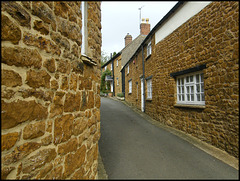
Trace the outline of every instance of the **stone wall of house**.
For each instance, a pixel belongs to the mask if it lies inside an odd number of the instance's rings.
[[[129,63],[129,73],[127,73],[127,65],[124,70],[125,72],[125,97],[126,101],[132,105],[138,107],[136,108],[141,109],[141,79],[143,74],[142,57],[142,52],[140,51]],[[132,80],[132,93],[129,93],[129,80]]]
[[[120,71],[122,66],[121,65],[121,55],[117,56],[114,60],[114,83],[115,91],[115,95],[116,97],[118,93],[122,93],[122,75]],[[118,79],[118,85],[117,82],[117,77]],[[117,63],[117,59],[118,61],[118,66]]]
[[[146,113],[155,119],[167,125],[177,128],[219,148],[238,158],[239,156],[239,61],[239,2],[235,1],[219,2],[214,2],[210,4],[201,11],[178,28],[172,33],[153,47],[151,57],[145,61],[145,77],[152,76],[152,101],[146,101]],[[203,71],[204,75],[204,80],[205,108],[181,107],[176,107],[176,80],[169,74],[192,68],[206,63],[206,67]],[[127,94],[126,100],[134,104],[134,98],[129,98]],[[130,77],[125,81],[127,86],[127,82]],[[145,94],[147,89],[145,84]],[[133,91],[135,91],[133,83]],[[152,45],[156,44],[152,42]]]
[[[97,179],[98,141],[100,137],[100,70],[101,48],[101,2],[88,2],[88,50],[91,62],[81,58],[81,52],[82,36],[81,32],[82,24],[81,1],[68,2],[42,1],[2,1],[1,7],[1,92],[1,179]]]

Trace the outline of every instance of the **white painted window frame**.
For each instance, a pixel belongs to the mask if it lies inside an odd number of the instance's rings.
[[[129,83],[129,93],[132,93],[132,80],[130,80]]]
[[[152,79],[148,79],[147,82],[147,99],[152,99]]]
[[[88,56],[87,52],[88,46],[88,34],[87,23],[88,15],[87,10],[88,6],[87,1],[82,1],[81,7],[82,15],[82,41],[81,54],[87,56]]]
[[[197,71],[199,72],[195,72],[179,76],[176,77],[177,98],[177,104],[192,105],[205,105],[204,85],[204,80],[203,71]]]
[[[152,52],[151,41],[147,44],[147,58],[150,54],[151,55]]]

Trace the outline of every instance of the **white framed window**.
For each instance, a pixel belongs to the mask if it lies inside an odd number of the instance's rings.
[[[127,74],[129,74],[129,65],[127,65]]]
[[[150,54],[151,55],[152,48],[151,47],[151,40],[147,45],[147,58]]]
[[[197,105],[205,105],[204,87],[203,72],[201,71],[199,72],[197,72],[184,75],[178,76],[176,80],[177,80],[177,104],[187,104],[192,105],[190,104]]]
[[[130,80],[129,83],[129,93],[132,93],[132,80]]]
[[[148,79],[147,82],[147,99],[152,99],[152,79]]]
[[[86,1],[82,1],[81,5],[82,17],[82,43],[81,52],[82,54],[87,56],[88,40],[87,42],[88,38],[88,32],[87,25],[88,15],[87,8],[88,10],[88,5]]]
[[[120,79],[116,78],[117,82],[117,85],[119,85],[119,80]]]

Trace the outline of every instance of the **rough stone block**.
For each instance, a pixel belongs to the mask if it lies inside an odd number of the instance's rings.
[[[8,17],[2,14],[1,17],[1,37],[2,41],[10,41],[14,44],[18,44],[18,43],[21,39],[21,32],[20,28],[13,23]]]
[[[2,135],[1,136],[1,151],[8,150],[13,147],[18,140],[19,138],[19,133],[17,132],[12,132],[14,133],[9,133]]]
[[[37,103],[34,101],[23,101],[19,100],[14,102],[8,103],[2,100],[1,102],[2,110],[2,114],[1,123],[2,129],[6,129],[11,128],[21,123],[26,121],[37,120],[45,119],[47,116],[47,108],[43,107],[42,105]]]
[[[18,67],[29,67],[33,66],[35,68],[41,68],[42,62],[42,58],[37,50],[33,49],[22,48],[18,47],[2,47],[1,50],[1,59],[2,63],[5,63],[10,66],[14,65]]]
[[[40,121],[42,122],[38,122],[33,124],[28,124],[28,125],[24,127],[23,132],[23,139],[33,139],[41,136],[44,135],[45,131],[45,121]]]
[[[1,84],[4,85],[5,85],[9,87],[14,87],[23,85],[22,84],[22,80],[21,76],[17,73],[11,70],[4,70],[4,68],[1,72]]]
[[[37,72],[33,70],[29,70],[27,73],[26,83],[30,86],[34,88],[44,87],[46,88],[50,88],[50,80],[51,76],[44,70],[42,70],[38,72]]]

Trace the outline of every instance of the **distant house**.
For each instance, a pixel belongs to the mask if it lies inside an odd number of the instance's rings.
[[[239,2],[235,1],[222,2],[184,2],[180,1],[165,15],[151,31],[125,65],[121,71],[124,78],[123,82],[125,95],[125,100],[136,107],[160,122],[190,134],[227,152],[235,157],[239,157],[239,78],[239,23]]]
[[[121,82],[126,83],[123,81],[124,77],[122,77],[121,70],[139,47],[150,31],[150,24],[148,23],[148,19],[143,19],[143,20],[140,26],[140,35],[133,40],[132,41],[132,37],[128,32],[124,39],[125,41],[125,47],[102,66],[101,65],[102,72],[106,71],[107,69],[111,70],[112,74],[111,78],[109,77],[105,80],[110,82],[110,92],[111,90],[113,96],[115,96],[119,93],[125,93],[125,85]]]

